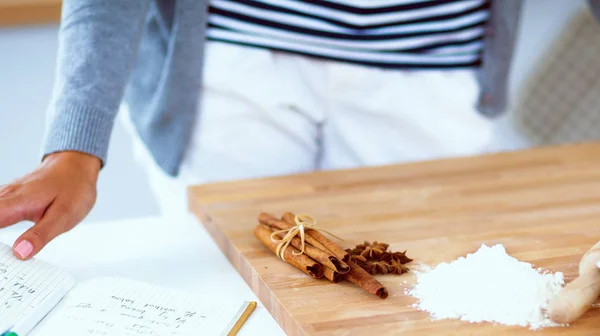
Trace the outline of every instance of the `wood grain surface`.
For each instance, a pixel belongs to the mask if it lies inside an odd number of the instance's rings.
[[[310,214],[318,220],[319,225],[343,237],[347,248],[366,240],[386,241],[393,250],[407,250],[415,265],[422,264],[433,266],[476,251],[482,245],[503,244],[511,256],[554,272],[564,272],[567,282],[576,277],[580,256],[600,239],[600,143],[588,143],[544,148],[482,156],[350,170],[326,172],[194,186],[190,188],[190,209],[198,216],[221,249],[288,335],[533,335],[600,335],[600,310],[593,308],[569,327],[551,328],[534,332],[525,328],[500,326],[489,323],[473,324],[454,320],[430,321],[428,314],[410,307],[416,300],[404,294],[415,282],[414,274],[376,276],[389,290],[390,296],[382,300],[347,282],[336,284],[310,278],[275,257],[251,234],[261,211],[280,215],[285,211]]]
[[[0,27],[6,27],[30,25],[58,23],[60,22],[62,2],[61,0],[0,0]]]

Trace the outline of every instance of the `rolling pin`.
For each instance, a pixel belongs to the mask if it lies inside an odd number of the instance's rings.
[[[557,323],[566,324],[573,322],[585,313],[597,299],[600,295],[600,242],[598,242],[582,256],[579,265],[579,276],[564,287],[550,303],[548,310],[549,318]]]

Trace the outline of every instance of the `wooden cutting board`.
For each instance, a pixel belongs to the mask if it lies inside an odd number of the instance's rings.
[[[190,190],[190,207],[203,223],[224,253],[288,335],[500,335],[600,335],[600,311],[595,307],[569,328],[552,328],[534,332],[524,328],[499,326],[488,323],[474,324],[453,320],[431,321],[428,314],[410,307],[416,300],[403,293],[416,282],[413,275],[376,276],[389,290],[389,298],[382,300],[347,282],[336,284],[311,278],[276,258],[251,234],[260,212],[269,212],[279,216],[285,211],[310,214],[317,219],[320,226],[343,237],[347,248],[368,239],[388,242],[391,250],[404,250],[419,263],[434,266],[474,252],[482,245],[503,244],[512,256],[552,271],[563,271],[568,282],[575,277],[580,256],[600,239],[600,143],[545,148],[484,156],[352,170],[323,172],[301,175],[193,186]]]

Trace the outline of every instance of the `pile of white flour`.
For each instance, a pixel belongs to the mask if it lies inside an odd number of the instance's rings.
[[[416,274],[419,282],[407,293],[420,300],[415,305],[418,309],[429,312],[433,319],[458,319],[470,322],[492,322],[507,325],[514,325],[538,329],[557,325],[548,318],[545,312],[550,300],[557,294],[564,284],[563,273],[550,274],[534,269],[531,264],[519,261],[507,254],[502,244],[489,247],[483,244],[477,252],[458,259],[450,263],[442,263],[432,270]]]

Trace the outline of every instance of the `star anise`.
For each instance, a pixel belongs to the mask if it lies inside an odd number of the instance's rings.
[[[364,267],[365,270],[372,275],[383,274],[387,274],[389,271],[389,266],[387,263],[380,261],[376,261],[371,260],[367,261]]]
[[[388,251],[387,250],[389,246],[389,244],[383,243],[379,243],[376,241],[372,244],[375,245],[376,245],[383,249],[384,251]]]
[[[368,244],[366,241],[365,244],[366,245],[364,249],[360,254],[366,258],[371,260],[376,259],[378,259],[381,255],[385,253],[389,245],[384,243],[379,243],[376,241],[372,244]]]
[[[406,256],[406,251],[403,252],[387,252],[382,255],[381,256],[380,260],[388,262],[395,261],[399,262],[401,264],[406,264],[411,262],[414,260]]]
[[[366,247],[370,245],[366,240],[363,244],[359,244],[357,245],[352,249],[347,249],[346,251],[351,255],[361,254],[365,249]]]
[[[388,269],[389,273],[394,274],[401,275],[405,273],[409,272],[409,268],[405,266],[399,262],[395,260],[392,260],[388,265]]]
[[[350,256],[355,255],[359,255],[362,250],[358,251],[357,248],[353,248],[355,249],[347,249],[345,250]]]
[[[374,241],[372,244],[366,241],[362,244],[360,244],[351,249],[344,250],[349,253],[351,261],[358,265],[372,275],[383,274],[396,274],[400,275],[409,272],[409,268],[403,265],[412,261],[413,260],[406,255],[406,251],[402,252],[394,252],[388,251],[389,244]]]
[[[349,259],[361,267],[365,268],[364,267],[366,262],[367,262],[366,258],[359,254],[351,254]]]

